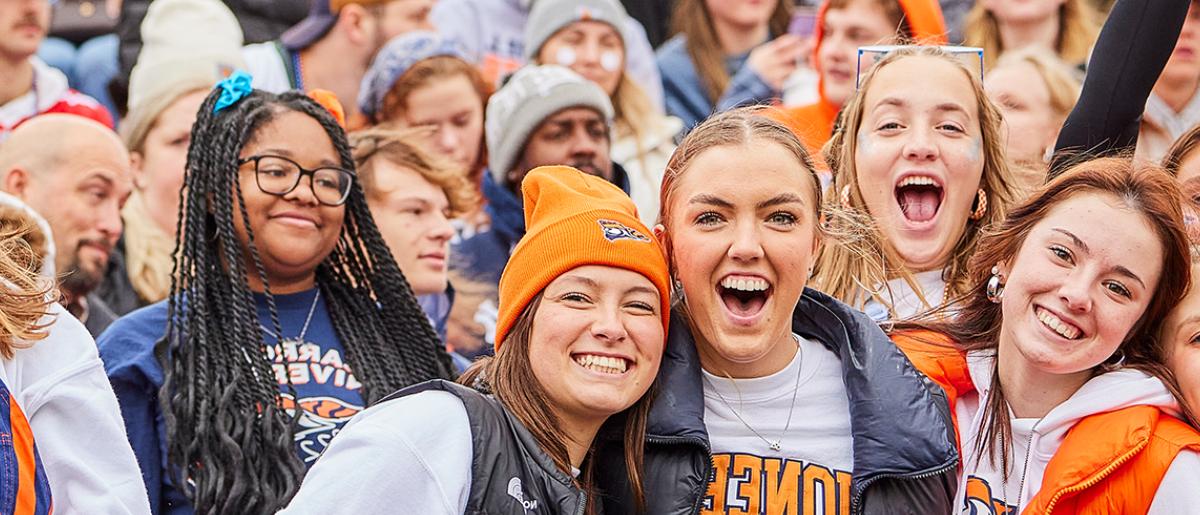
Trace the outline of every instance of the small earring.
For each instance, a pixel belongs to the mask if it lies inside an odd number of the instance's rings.
[[[977,192],[977,197],[974,211],[970,214],[970,219],[978,221],[984,217],[987,211],[988,205],[987,195],[983,189],[979,189]]]
[[[846,184],[842,189],[840,193],[841,202],[843,207],[851,207],[850,198],[850,186]]]
[[[991,270],[992,274],[987,283],[986,288],[986,294],[989,301],[996,304],[1000,304],[1004,291],[1004,286],[1001,282],[1001,277],[997,266],[993,266]]]

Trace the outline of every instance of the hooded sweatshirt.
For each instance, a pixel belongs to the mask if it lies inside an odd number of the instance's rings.
[[[1073,512],[1066,504],[1083,500],[1083,505],[1121,506],[1149,490],[1149,513],[1200,513],[1200,500],[1193,493],[1195,483],[1200,480],[1200,436],[1186,427],[1183,448],[1169,463],[1147,464],[1141,457],[1157,458],[1171,454],[1138,449],[1137,440],[1165,440],[1163,427],[1184,425],[1172,417],[1180,412],[1178,403],[1161,381],[1135,369],[1120,369],[1093,377],[1071,396],[1040,419],[1011,418],[1012,435],[1007,481],[999,464],[975,452],[979,429],[991,390],[994,354],[986,351],[972,351],[964,357],[940,335],[900,333],[892,336],[899,347],[908,355],[916,367],[944,388],[951,400],[963,458],[955,505],[968,512],[999,514],[1044,511],[1053,498],[1062,494],[1061,513]],[[1138,476],[1140,491],[1128,492],[1129,483],[1109,482],[1121,474],[1116,469],[1104,474],[1099,470],[1115,464],[1126,472],[1166,472],[1155,486],[1152,474]],[[1139,425],[1145,410],[1162,415],[1156,427]],[[1101,434],[1089,434],[1090,430],[1074,431],[1077,427],[1090,428],[1098,416],[1106,417]],[[1128,462],[1089,463],[1104,456],[1129,454]],[[1089,479],[1074,483],[1060,474],[1067,467]],[[1063,496],[1062,484],[1084,484],[1088,487]],[[1080,447],[1093,451],[1087,456],[1079,456]]]
[[[39,323],[47,325],[46,338],[35,342],[20,342],[11,359],[0,359],[0,381],[7,386],[12,400],[21,407],[36,440],[38,454],[53,496],[53,514],[150,514],[147,495],[134,454],[127,440],[117,399],[107,378],[95,344],[83,325],[57,303],[50,303],[47,313]]]
[[[819,99],[816,103],[772,112],[772,117],[788,126],[805,145],[811,155],[819,157],[821,148],[831,136],[834,123],[841,106],[834,103],[827,98],[822,78],[818,87]],[[943,45],[947,43],[947,31],[938,2],[931,0],[897,0],[905,15],[905,21],[911,30],[912,39],[922,44]],[[824,22],[831,1],[824,0],[819,8],[813,38],[815,43],[810,61],[817,72],[821,74],[819,58],[821,45],[824,38]]]
[[[987,404],[992,376],[994,357],[984,352],[970,352],[967,357],[970,378],[977,388],[976,393],[959,398],[955,411],[963,435],[964,465],[955,506],[1002,503],[1023,508],[1029,506],[1041,488],[1047,467],[1071,429],[1080,421],[1091,415],[1137,406],[1155,406],[1168,413],[1179,414],[1179,405],[1160,380],[1137,370],[1122,369],[1102,374],[1091,379],[1064,402],[1039,419],[1012,418],[1012,446],[1009,461],[1008,481],[1004,481],[999,465],[973,451],[984,411],[981,407]],[[1186,466],[1167,472],[1200,481],[1200,463],[1195,452],[1184,452],[1175,460]],[[1194,496],[1194,490],[1169,491],[1160,485],[1154,502],[1178,502]],[[991,492],[989,500],[976,497],[978,492]],[[1200,507],[1200,500],[1193,500],[1192,508]]]

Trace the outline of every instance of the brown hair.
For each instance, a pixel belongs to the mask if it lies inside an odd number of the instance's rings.
[[[1064,122],[1077,102],[1081,92],[1082,83],[1074,70],[1056,55],[1045,50],[1036,48],[1028,48],[1004,53],[997,61],[997,66],[1001,66],[1023,62],[1030,64],[1037,72],[1040,78],[1045,84],[1050,95],[1050,105],[1060,125]]]
[[[980,220],[969,219],[946,264],[943,276],[948,294],[955,297],[966,290],[966,263],[975,250],[981,228],[1003,220],[1008,205],[1019,196],[1004,154],[1000,128],[1001,115],[985,94],[979,78],[962,63],[939,47],[925,46],[905,46],[890,52],[865,74],[861,86],[845,105],[833,134],[823,151],[831,170],[835,170],[832,191],[838,192],[847,191],[848,195],[835,195],[826,200],[827,210],[838,206],[859,216],[841,218],[861,226],[867,225],[871,219],[862,196],[854,157],[857,149],[857,135],[864,118],[865,98],[880,70],[904,58],[916,56],[939,58],[958,67],[970,82],[976,99],[981,132],[984,167],[980,185],[987,202],[986,212]],[[840,300],[860,309],[871,298],[888,305],[875,290],[889,279],[887,270],[904,278],[917,293],[921,291],[902,261],[888,245],[877,227],[870,226],[864,231],[838,231],[842,233],[859,233],[862,237],[836,245],[827,245],[822,248],[813,277],[815,287]],[[841,220],[831,219],[831,225],[836,225]],[[843,196],[849,205],[841,205]]]
[[[408,108],[407,102],[409,94],[418,88],[429,85],[435,80],[461,76],[466,77],[472,85],[480,100],[484,113],[489,98],[493,91],[492,87],[483,77],[475,66],[458,58],[450,56],[435,56],[417,62],[398,77],[384,97],[380,111],[374,115],[372,122],[380,124],[403,118]],[[469,174],[473,183],[478,184],[487,162],[486,144],[481,137],[477,161],[472,167]]]
[[[544,387],[534,375],[531,362],[530,350],[534,319],[543,295],[540,291],[521,313],[501,345],[497,345],[495,356],[481,358],[458,378],[459,383],[494,395],[505,407],[533,436],[543,451],[550,456],[561,472],[570,473],[572,467],[565,442],[569,437],[564,433]],[[653,386],[637,402],[616,417],[624,416],[623,446],[629,482],[639,513],[645,510],[644,490],[642,486],[644,445],[647,424],[653,393]],[[576,485],[587,492],[591,486],[594,460],[588,459]],[[598,497],[590,494],[586,513],[593,514],[597,512],[595,501]],[[594,441],[588,455],[596,448]]]
[[[474,187],[462,172],[441,159],[423,150],[419,143],[421,136],[427,131],[423,129],[394,130],[375,128],[352,133],[348,136],[361,185],[369,199],[389,192],[380,191],[376,180],[375,159],[380,158],[415,171],[427,181],[442,189],[448,200],[453,217],[473,211],[479,203],[479,196]]]
[[[687,50],[704,87],[709,101],[715,105],[728,87],[731,78],[725,67],[725,54],[717,35],[705,0],[679,0],[673,15],[674,32],[685,35]],[[776,0],[776,6],[768,21],[769,33],[774,36],[781,35],[785,33],[790,22],[793,8],[791,0]]]
[[[1162,272],[1145,311],[1119,347],[1124,367],[1140,370],[1159,378],[1183,406],[1181,391],[1165,362],[1166,348],[1158,337],[1162,320],[1187,292],[1190,282],[1190,259],[1188,239],[1184,228],[1180,191],[1171,177],[1158,167],[1135,165],[1125,158],[1100,158],[1075,165],[1032,194],[1026,202],[1012,210],[1007,218],[982,238],[969,264],[969,293],[944,310],[956,314],[933,322],[898,324],[904,328],[920,327],[948,335],[961,349],[997,351],[1002,322],[1001,305],[988,300],[986,289],[993,265],[1011,260],[1016,256],[1032,229],[1057,205],[1081,193],[1102,193],[1114,196],[1130,209],[1139,212],[1154,230],[1163,249]],[[991,390],[979,430],[983,437],[978,439],[976,451],[981,456],[986,453],[994,463],[998,451],[1005,470],[1011,447],[1011,428],[1007,405],[994,364]],[[1184,406],[1184,415],[1194,423],[1192,413]],[[1115,365],[1107,364],[1096,368],[1098,373]]]
[[[53,285],[39,276],[43,256],[32,244],[40,239],[44,243],[45,235],[41,234],[34,222],[17,209],[20,217],[5,216],[0,223],[0,357],[11,359],[16,349],[30,346],[32,342],[47,337],[46,330],[52,322],[40,322],[49,312],[50,303],[54,301],[50,296]]]
[[[670,233],[670,216],[679,179],[689,168],[696,157],[712,147],[745,145],[755,141],[764,141],[777,144],[788,150],[809,173],[815,197],[813,207],[814,221],[820,218],[822,198],[820,180],[815,171],[812,160],[804,146],[790,129],[765,115],[765,110],[774,108],[755,106],[747,106],[719,113],[705,120],[688,134],[673,153],[666,167],[660,189],[660,211],[658,221],[665,229],[660,241],[664,247],[670,269],[675,270]]]
[[[1200,146],[1200,125],[1196,125],[1179,137],[1172,145],[1162,162],[1162,167],[1173,176],[1177,177],[1184,159]]]
[[[1092,47],[1099,33],[1102,17],[1090,3],[1084,0],[1065,0],[1059,9],[1059,28],[1054,50],[1063,61],[1072,65],[1085,64]],[[984,62],[987,67],[1006,51],[1001,40],[998,20],[985,6],[985,2],[976,2],[974,6],[968,13],[965,25],[965,44],[969,46],[981,47],[990,59]]]

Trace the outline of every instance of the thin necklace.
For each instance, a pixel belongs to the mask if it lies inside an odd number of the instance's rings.
[[[283,339],[264,325],[260,323],[260,328],[269,335],[275,338],[277,342],[291,341],[294,340],[303,343],[317,304],[318,300],[320,297],[320,290],[318,289],[310,307],[305,321],[301,331],[297,337],[293,338]]]
[[[726,400],[712,381],[705,377],[714,392],[722,402],[735,416],[740,422],[756,436],[769,446],[772,451],[780,451],[782,440],[788,431],[794,410],[795,404],[802,367],[798,363],[797,367],[796,382],[793,391],[793,395],[785,427],[776,441],[772,442],[763,436],[742,418],[740,414],[732,408],[731,404]],[[797,351],[802,362],[802,348],[798,335],[792,334],[797,344]]]
[[[1026,442],[1026,451],[1023,465],[1021,478],[1019,483],[1018,496],[1017,502],[1013,505],[1017,509],[1012,513],[1020,513],[1020,507],[1023,495],[1023,491],[1028,469],[1028,463],[1031,455],[1032,445],[1032,439],[1038,426],[1045,417],[1038,420],[1032,427]],[[1008,500],[1008,483],[1005,481],[1004,495],[1006,505]]]

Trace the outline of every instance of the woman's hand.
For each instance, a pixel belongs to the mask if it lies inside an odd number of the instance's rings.
[[[790,34],[785,34],[752,50],[747,60],[747,65],[766,83],[775,90],[782,90],[784,83],[797,67],[800,59],[804,54],[806,47],[804,38]]]

